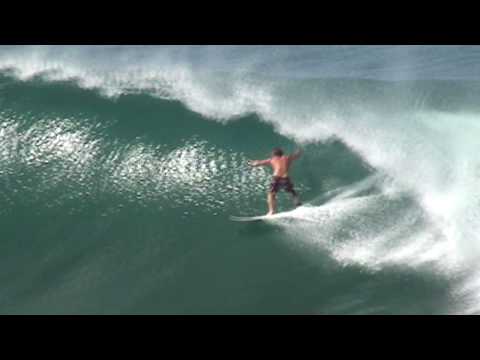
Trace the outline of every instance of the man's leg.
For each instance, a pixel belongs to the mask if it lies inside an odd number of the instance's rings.
[[[270,191],[268,194],[268,203],[269,211],[267,215],[273,215],[276,211],[276,195],[274,192]]]
[[[292,192],[293,202],[294,202],[294,206],[297,207],[301,205],[302,205],[302,204],[297,193],[296,192]]]
[[[302,204],[297,193],[296,192],[293,187],[293,185],[290,181],[287,186],[287,192],[289,192],[292,196],[295,208],[301,205],[303,205]]]

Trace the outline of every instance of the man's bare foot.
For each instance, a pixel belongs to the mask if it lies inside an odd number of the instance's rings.
[[[266,215],[266,216],[270,216],[274,214],[274,212],[273,211],[269,211]]]

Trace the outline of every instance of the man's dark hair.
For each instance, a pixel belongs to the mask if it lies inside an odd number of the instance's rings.
[[[282,149],[278,147],[276,148],[274,148],[273,151],[274,156],[282,156],[284,154]]]

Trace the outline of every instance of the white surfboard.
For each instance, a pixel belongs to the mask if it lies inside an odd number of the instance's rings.
[[[241,216],[230,216],[230,220],[235,221],[244,222],[259,221],[267,219],[265,218],[270,218],[273,216],[264,215],[262,216],[245,217]]]
[[[250,216],[252,217],[244,216],[230,216],[229,219],[233,221],[246,222],[262,221],[269,220],[273,220],[281,218],[287,218],[291,217],[293,213],[295,213],[298,209],[309,205],[308,203],[304,203],[298,207],[288,211],[279,212],[272,215]]]
[[[235,216],[230,216],[230,220],[235,221],[244,222],[261,221],[268,220],[272,220],[281,218],[288,217],[288,214],[292,211],[285,211],[287,212],[282,212],[272,215],[252,216],[253,217]]]

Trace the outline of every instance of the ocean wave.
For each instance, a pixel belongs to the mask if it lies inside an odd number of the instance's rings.
[[[342,267],[357,266],[368,271],[378,272],[393,267],[429,273],[461,283],[459,293],[467,295],[468,312],[475,312],[476,286],[477,261],[480,254],[478,232],[480,225],[477,152],[480,129],[478,124],[480,83],[464,80],[465,74],[451,75],[449,80],[399,76],[420,72],[428,66],[424,59],[414,66],[383,67],[379,65],[369,73],[364,69],[372,58],[367,54],[341,78],[333,59],[338,59],[334,53],[320,68],[329,70],[329,76],[317,77],[290,73],[280,76],[283,67],[278,66],[274,73],[260,72],[273,56],[268,49],[260,53],[254,47],[242,58],[231,56],[238,48],[225,49],[224,59],[209,67],[209,59],[217,59],[218,49],[192,48],[52,47],[1,48],[0,68],[3,72],[0,90],[0,158],[6,201],[14,209],[16,204],[46,203],[51,207],[68,207],[68,202],[99,203],[109,197],[119,196],[121,205],[127,203],[162,211],[176,209],[189,215],[199,212],[209,215],[231,212],[265,211],[265,191],[269,176],[264,169],[251,169],[246,165],[248,158],[265,156],[276,143],[292,150],[297,145],[306,147],[306,154],[297,171],[299,189],[313,199],[309,206],[293,210],[290,221],[279,221],[278,226],[292,243],[303,243],[310,249],[316,247]],[[285,69],[291,69],[291,51],[278,50]],[[431,73],[443,72],[448,57],[436,63]],[[78,88],[90,102],[75,103]],[[399,75],[387,81],[379,75],[392,72]],[[469,274],[468,280],[458,280],[464,272]],[[149,104],[146,96],[160,99]],[[91,89],[98,90],[105,98],[98,97]],[[47,92],[55,97],[41,96]]]

